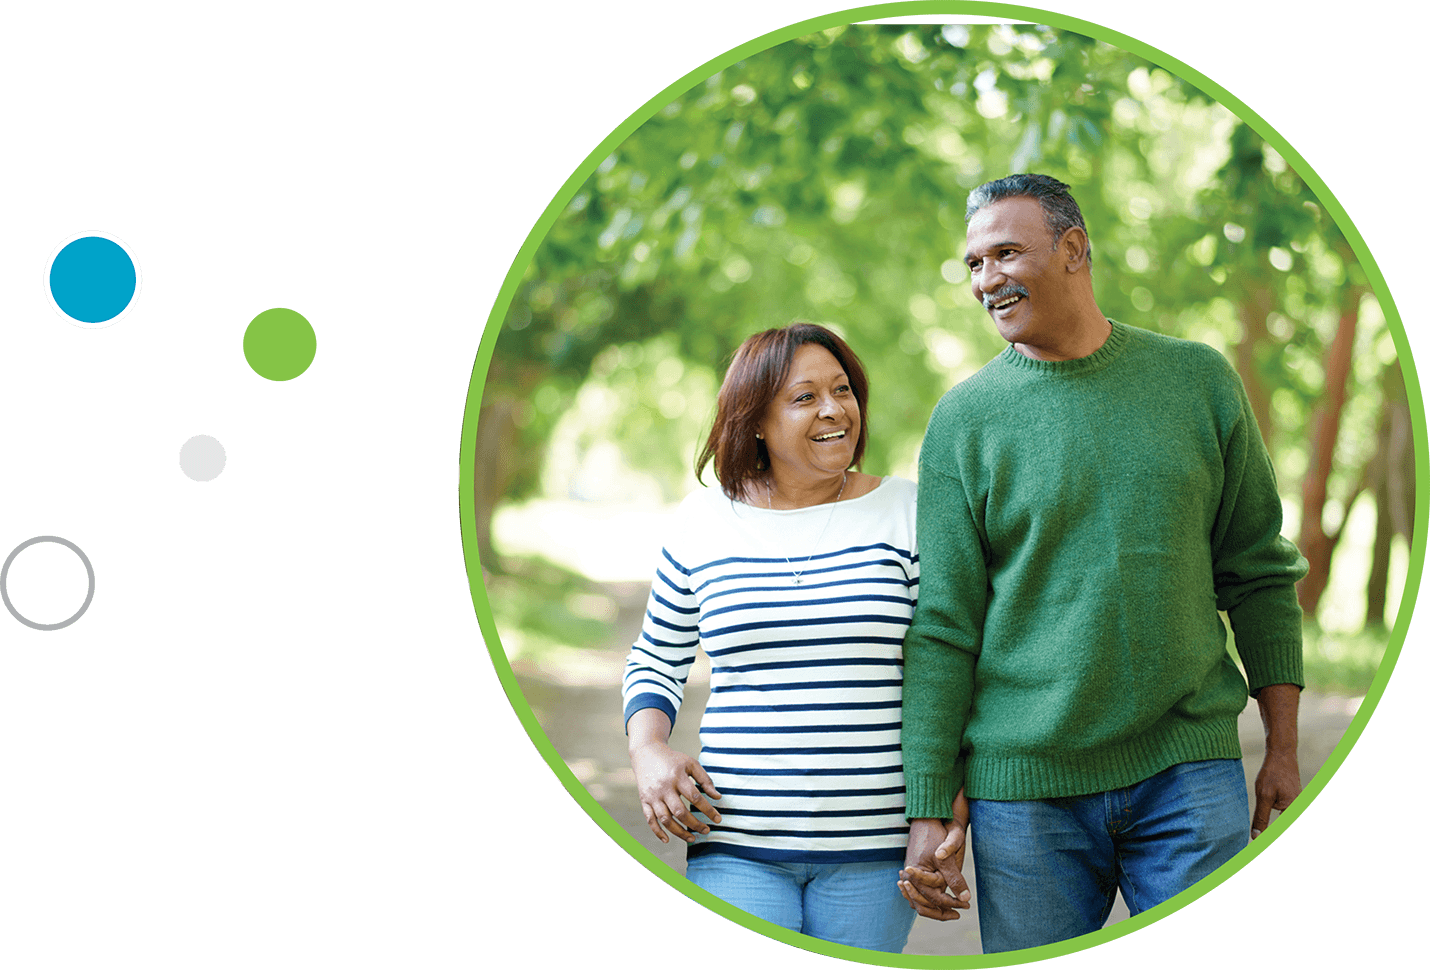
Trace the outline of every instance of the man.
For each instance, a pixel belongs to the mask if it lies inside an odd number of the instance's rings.
[[[983,185],[968,198],[966,257],[974,293],[1009,346],[978,373],[947,392],[932,415],[920,457],[918,520],[922,580],[918,607],[904,646],[903,749],[911,838],[901,887],[917,911],[936,918],[956,918],[960,873],[965,823],[976,861],[979,919],[985,953],[1066,940],[1102,927],[1119,887],[1133,915],[1172,897],[1230,859],[1300,792],[1295,717],[1302,680],[1301,616],[1294,589],[1306,563],[1281,533],[1281,508],[1272,467],[1239,379],[1225,358],[1203,345],[1108,321],[1093,299],[1088,232],[1066,184],[1042,175],[1015,175]],[[1267,750],[1250,825],[1237,728],[1250,685],[1267,728]],[[1219,610],[1228,612],[1246,677],[1229,657]]]

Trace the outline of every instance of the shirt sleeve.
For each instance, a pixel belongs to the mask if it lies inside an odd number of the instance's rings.
[[[1307,563],[1291,542],[1281,535],[1282,509],[1273,467],[1239,377],[1235,382],[1241,409],[1225,448],[1223,496],[1212,535],[1213,578],[1218,609],[1227,612],[1252,695],[1269,684],[1288,683],[1304,686],[1302,616],[1294,585],[1307,573]]]
[[[674,725],[688,676],[698,651],[698,606],[687,571],[667,551],[663,549],[649,598],[641,632],[627,657],[622,686],[625,723],[639,710],[653,706],[663,711]]]
[[[980,648],[988,585],[986,562],[980,532],[959,480],[921,463],[917,510],[920,577],[918,605],[904,643],[904,677],[901,738],[906,790],[906,818],[949,818],[953,798],[963,785],[965,763],[960,748],[972,701],[975,665]]]

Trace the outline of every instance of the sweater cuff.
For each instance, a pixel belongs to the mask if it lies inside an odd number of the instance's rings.
[[[1238,640],[1238,652],[1241,656],[1248,684],[1249,693],[1254,697],[1262,688],[1275,684],[1292,684],[1305,689],[1303,649],[1301,642],[1289,643],[1265,644],[1249,655],[1241,652]]]
[[[951,815],[953,801],[957,793],[963,786],[965,763],[960,757],[949,772],[935,774],[911,772],[905,767],[905,780],[906,800],[905,815],[907,819],[925,818],[948,819]]]
[[[1235,638],[1236,648],[1244,669],[1250,691],[1254,696],[1262,687],[1279,683],[1290,683],[1304,688],[1304,670],[1302,616],[1292,590],[1265,591],[1234,608],[1229,614]]]
[[[627,726],[625,733],[629,734],[628,723],[633,715],[640,710],[653,707],[663,711],[667,716],[673,728],[676,720],[677,712],[675,706],[663,695],[650,692],[639,694],[633,697],[626,703],[624,711],[624,721]]]

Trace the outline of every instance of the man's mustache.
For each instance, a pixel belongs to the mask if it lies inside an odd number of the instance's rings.
[[[1013,296],[1026,297],[1030,296],[1027,290],[1018,283],[1010,283],[993,294],[985,297],[982,302],[985,309],[991,310],[995,304]]]

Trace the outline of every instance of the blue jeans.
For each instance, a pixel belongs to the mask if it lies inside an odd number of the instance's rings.
[[[1015,950],[1069,939],[1103,927],[1120,888],[1131,915],[1137,914],[1168,899],[1202,879],[1248,844],[1250,823],[1245,778],[1240,760],[1221,759],[1180,764],[1127,788],[1092,795],[1033,801],[971,800],[969,834],[974,859],[979,923],[984,953]]]
[[[897,953],[903,950],[916,915],[897,889],[898,874],[903,862],[875,862],[832,864],[776,863],[755,861],[723,853],[708,852],[688,861],[686,876],[697,885],[738,908],[770,922],[819,939],[872,950]]]

